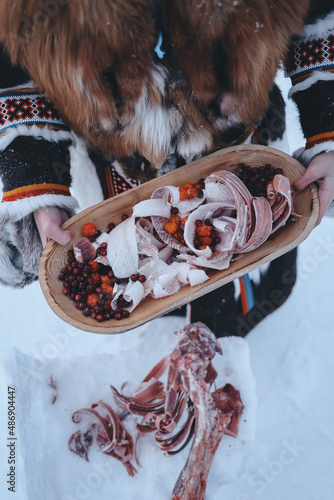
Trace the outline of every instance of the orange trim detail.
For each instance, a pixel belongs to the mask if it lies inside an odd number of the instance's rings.
[[[0,95],[2,95],[10,93],[27,93],[34,94],[38,93],[38,90],[36,88],[32,88],[26,87],[24,88],[13,88],[15,89],[10,88],[1,92],[0,91]]]
[[[334,140],[334,131],[330,132],[329,132],[316,135],[306,139],[306,145],[305,150],[310,149],[317,144],[328,141],[333,140]]]
[[[70,196],[70,191],[68,187],[63,185],[55,184],[35,184],[21,187],[10,191],[4,192],[2,202],[14,201],[20,199],[37,196],[44,194],[55,194],[59,195]]]
[[[294,86],[299,83],[300,83],[312,75],[312,74],[315,70],[314,68],[313,70],[307,73],[301,74],[303,75],[298,75],[298,74],[290,76],[293,87]],[[328,73],[329,72],[334,72],[334,70],[331,68],[327,69],[322,69],[319,71]]]

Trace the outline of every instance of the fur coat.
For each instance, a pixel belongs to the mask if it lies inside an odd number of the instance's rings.
[[[242,0],[234,2],[218,0],[101,0],[93,3],[89,0],[55,0],[51,2],[36,0],[2,0],[0,4],[0,39],[14,63],[20,65],[53,103],[65,122],[107,159],[112,161],[135,155],[145,158],[144,170],[128,172],[132,178],[151,178],[162,170],[168,158],[175,150],[188,162],[199,156],[232,144],[242,143],[251,133],[268,106],[268,94],[279,66],[286,57],[290,38],[301,30],[309,5],[309,0],[294,2],[290,0]],[[162,39],[163,58],[154,51],[160,35]]]
[[[23,286],[36,278],[40,244],[31,243],[38,237],[31,215],[36,208],[50,205],[65,208],[71,214],[75,206],[69,190],[74,170],[82,179],[76,191],[82,193],[82,199],[88,199],[86,188],[101,196],[101,189],[94,169],[97,164],[116,162],[131,179],[145,181],[170,169],[223,147],[244,142],[264,117],[278,67],[286,60],[291,39],[303,29],[305,18],[313,25],[318,17],[327,15],[333,8],[329,0],[314,1],[304,0],[236,0],[101,0],[97,2],[86,0],[1,0],[0,5],[0,63],[5,63],[6,71],[0,71],[0,99],[7,116],[0,115],[0,172],[5,192],[0,208],[0,279],[4,285]],[[321,95],[334,81],[329,75],[321,88]],[[303,96],[297,87],[295,94],[296,103]],[[23,225],[30,234],[19,235]],[[12,265],[18,272],[8,272]],[[12,104],[17,105],[15,117]]]

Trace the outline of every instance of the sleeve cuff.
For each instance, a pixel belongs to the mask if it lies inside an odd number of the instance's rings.
[[[36,210],[44,207],[51,206],[66,210],[71,217],[75,212],[78,207],[77,201],[70,194],[68,186],[58,186],[64,190],[57,192],[52,185],[46,184],[44,185],[35,185],[19,188],[9,192],[5,192],[0,207],[0,221],[12,220],[13,222],[18,221]],[[20,193],[13,193],[22,190],[24,190]],[[37,188],[42,186],[45,188],[39,189]]]
[[[307,168],[314,157],[322,153],[326,153],[334,150],[334,132],[333,134],[333,140],[326,140],[322,142],[319,142],[312,147],[308,147],[297,150],[294,154],[295,158]]]

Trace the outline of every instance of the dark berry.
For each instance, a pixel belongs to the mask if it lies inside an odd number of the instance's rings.
[[[86,308],[83,309],[83,314],[86,316],[91,316],[93,312],[92,309],[86,307]]]

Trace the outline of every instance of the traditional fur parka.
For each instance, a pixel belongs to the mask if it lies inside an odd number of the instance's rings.
[[[262,120],[269,105],[269,97],[277,70],[282,61],[289,61],[289,72],[291,77],[299,71],[288,56],[289,44],[304,36],[305,17],[310,26],[316,26],[320,19],[319,36],[330,35],[334,26],[331,2],[323,0],[313,7],[308,0],[293,2],[289,0],[242,0],[231,2],[220,0],[104,0],[92,3],[87,0],[3,0],[0,4],[0,43],[3,49],[1,54],[0,97],[0,168],[4,194],[0,210],[0,241],[5,250],[0,254],[0,282],[22,287],[36,276],[37,268],[26,267],[22,258],[13,259],[12,252],[22,256],[25,251],[7,234],[15,234],[7,228],[30,216],[39,206],[59,206],[72,213],[76,206],[69,189],[71,182],[78,199],[90,203],[100,201],[104,192],[100,185],[101,173],[112,162],[119,166],[129,184],[147,180],[184,163],[226,146],[244,142]],[[21,278],[13,278],[1,270],[10,264],[21,272]],[[323,74],[329,75],[322,82],[333,84],[332,68],[328,63]],[[297,103],[301,93],[296,86],[294,96]],[[296,83],[306,85],[310,74]],[[88,196],[88,189],[94,192],[94,197]]]

